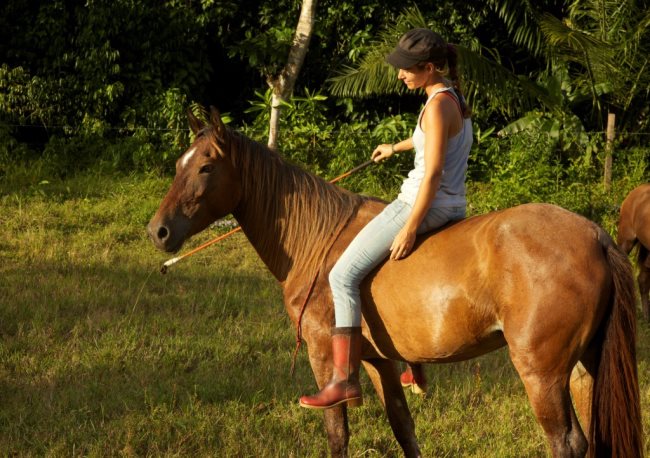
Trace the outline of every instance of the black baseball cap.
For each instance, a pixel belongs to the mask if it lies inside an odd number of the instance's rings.
[[[393,66],[397,68],[405,69],[422,62],[430,62],[437,59],[446,58],[447,54],[447,45],[440,35],[426,28],[415,28],[404,34],[400,39],[394,50],[386,57],[386,61]]]

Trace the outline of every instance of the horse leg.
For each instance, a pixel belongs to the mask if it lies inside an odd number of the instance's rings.
[[[637,278],[641,300],[641,304],[642,308],[643,316],[646,321],[650,321],[650,303],[649,299],[650,287],[650,269],[646,268],[642,265],[639,268],[639,273]]]
[[[403,388],[399,382],[399,376],[396,365],[393,361],[382,359],[373,359],[363,362],[364,366],[386,411],[392,430],[406,457],[420,457],[421,453],[417,441],[415,433],[415,425],[409,410]]]
[[[348,456],[349,434],[347,411],[347,407],[343,404],[329,409],[323,410],[325,427],[331,456],[344,458]],[[324,335],[314,336],[314,340],[308,343],[308,353],[311,366],[319,389],[322,389],[330,381],[332,374],[332,360],[330,339],[328,335]]]
[[[570,389],[574,404],[577,410],[583,432],[589,431],[591,419],[591,409],[594,379],[597,373],[597,351],[591,344],[571,372]]]
[[[617,239],[617,244],[621,250],[625,253],[629,255],[635,244],[637,242],[636,235],[629,221],[619,223]]]
[[[570,390],[575,408],[577,409],[579,418],[583,431],[588,431],[591,419],[591,403],[594,379],[592,375],[581,362],[578,362],[572,371],[570,381]]]
[[[330,450],[331,457],[348,457],[348,452],[349,432],[348,425],[347,408],[344,404],[336,407],[324,410],[324,421],[328,439],[328,443]]]
[[[587,450],[588,445],[573,407],[569,390],[569,371],[563,373],[552,369],[535,367],[534,356],[524,353],[520,359],[515,352],[511,352],[513,362],[522,380],[535,415],[546,435],[554,458],[565,458],[584,457]]]
[[[640,246],[639,251],[638,263],[639,273],[637,278],[641,300],[643,315],[646,321],[650,321],[650,297],[649,299],[650,291],[650,255],[647,248]]]

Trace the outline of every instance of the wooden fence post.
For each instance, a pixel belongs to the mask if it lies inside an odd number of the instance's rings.
[[[606,135],[606,141],[605,152],[606,152],[604,168],[604,184],[605,190],[609,191],[611,187],[612,173],[612,155],[613,145],[615,134],[615,114],[610,112],[608,115]]]

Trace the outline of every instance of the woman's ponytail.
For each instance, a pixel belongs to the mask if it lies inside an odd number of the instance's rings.
[[[471,111],[468,106],[462,93],[458,71],[458,54],[456,46],[450,43],[447,43],[447,63],[449,71],[449,77],[460,102],[463,115],[466,119],[471,116]]]

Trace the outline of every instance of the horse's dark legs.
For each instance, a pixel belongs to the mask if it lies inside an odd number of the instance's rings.
[[[637,241],[637,235],[635,230],[634,230],[632,222],[629,217],[621,216],[618,226],[617,241],[616,239],[617,244],[621,250],[625,253],[629,255],[634,246]]]
[[[324,410],[324,421],[328,439],[328,443],[330,450],[331,457],[348,457],[348,449],[349,433],[347,413],[347,406],[340,406]]]
[[[650,321],[650,251],[643,242],[639,241],[636,237],[629,234],[619,234],[618,241],[619,247],[628,255],[634,247],[636,242],[639,246],[639,252],[637,261],[639,272],[637,279],[641,301],[642,310],[643,316],[646,321]]]
[[[642,309],[645,320],[650,321],[650,297],[649,299],[650,291],[650,254],[648,248],[640,245],[639,250],[638,264],[639,272],[637,279],[641,298]]]
[[[332,356],[331,339],[329,335],[325,333],[317,333],[312,336],[308,329],[304,336],[309,338],[308,352],[311,366],[319,389],[322,389],[330,381],[332,374]],[[348,457],[349,432],[346,406],[339,406],[323,411],[324,417],[324,423],[328,439],[328,443],[332,457],[340,458]]]
[[[650,321],[650,302],[649,298],[650,290],[650,269],[644,268],[644,266],[640,266],[640,270],[637,279],[639,287],[639,291],[641,298],[641,304],[642,308],[643,316],[646,321]]]
[[[617,244],[623,252],[629,255],[634,246],[634,244],[636,240],[634,236],[630,237],[627,237],[619,233]]]
[[[373,359],[363,362],[364,366],[386,411],[389,421],[395,437],[402,448],[406,457],[420,457],[421,453],[417,441],[415,433],[415,426],[408,407],[405,396],[404,391],[399,382],[399,374],[393,361],[382,359]]]

